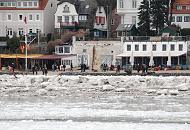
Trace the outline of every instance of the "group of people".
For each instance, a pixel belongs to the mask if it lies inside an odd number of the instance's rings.
[[[36,74],[37,75],[39,70],[41,69],[43,75],[47,75],[48,71],[46,64],[41,68],[36,64],[32,66],[32,71],[33,75]]]
[[[148,66],[145,64],[139,65],[141,64],[137,64],[136,68],[137,72],[137,73],[141,73],[140,72],[142,69],[142,74],[144,74],[148,73]]]
[[[85,72],[86,68],[86,64],[82,63],[80,66],[81,68],[81,72]]]

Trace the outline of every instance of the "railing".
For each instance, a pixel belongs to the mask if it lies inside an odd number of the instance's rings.
[[[163,37],[159,36],[155,37],[147,36],[128,36],[123,38],[124,42],[149,42],[147,41],[151,42],[149,41],[155,42],[159,42],[166,41],[170,42],[171,41],[188,41],[190,40],[190,36],[171,36],[167,37],[165,36]]]
[[[79,24],[76,22],[60,22],[60,25],[63,26],[75,26]]]

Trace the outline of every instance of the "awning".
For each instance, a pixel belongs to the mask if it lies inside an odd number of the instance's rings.
[[[25,55],[26,54],[0,54],[0,58],[11,59],[22,58],[26,58]],[[44,55],[42,54],[28,54],[27,57],[28,58],[32,59],[35,58],[42,56]]]
[[[150,57],[150,52],[142,52],[144,53],[140,52],[142,53],[138,52],[135,52],[133,53],[134,57]],[[153,56],[156,57],[168,57],[168,51],[161,53],[157,52],[153,52]],[[171,52],[173,51],[170,52],[172,57],[176,57],[187,54],[184,52]],[[128,52],[119,54],[118,53],[117,57],[130,57],[131,55],[131,51]]]
[[[59,60],[59,59],[71,57],[75,56],[77,55],[59,55],[53,54],[55,55],[45,55],[34,58],[35,59],[48,60]]]

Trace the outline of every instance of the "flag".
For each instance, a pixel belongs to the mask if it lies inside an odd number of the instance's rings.
[[[25,17],[24,20],[25,24],[27,24],[27,17]]]

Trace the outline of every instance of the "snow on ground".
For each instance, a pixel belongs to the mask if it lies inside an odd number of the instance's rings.
[[[10,75],[0,75],[0,129],[15,130],[94,130],[125,130],[123,129],[132,130],[190,130],[190,77],[173,77],[135,76],[55,76],[29,75],[25,76],[21,75],[17,75],[17,78]]]
[[[0,96],[54,96],[75,95],[81,96],[80,94],[87,92],[93,96],[99,93],[108,92],[105,94],[119,93],[123,93],[127,95],[154,95],[179,95],[181,96],[186,95],[190,95],[190,77],[158,77],[148,76],[144,77],[140,76],[43,76],[39,76],[27,75],[29,76],[18,75],[16,79],[14,76],[6,75],[0,75]]]

